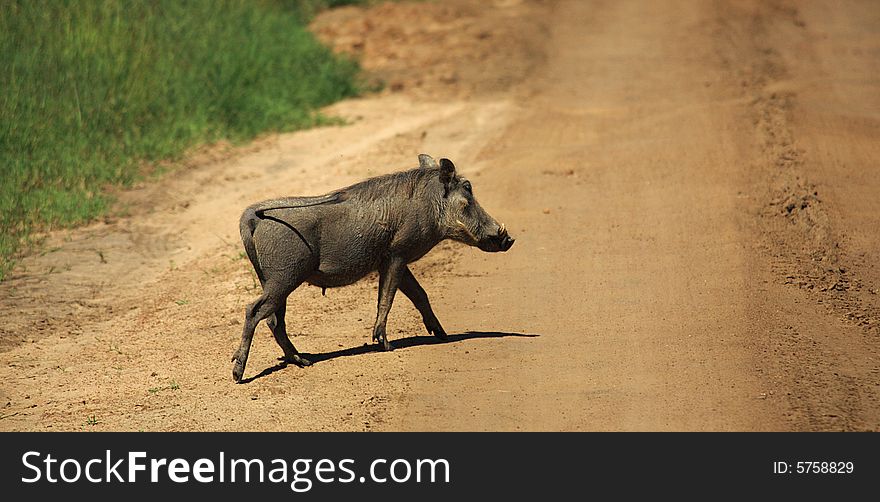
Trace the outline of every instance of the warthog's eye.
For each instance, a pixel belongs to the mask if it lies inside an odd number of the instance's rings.
[[[472,193],[472,187],[470,182],[468,181],[464,181],[463,186],[463,187],[468,193]]]

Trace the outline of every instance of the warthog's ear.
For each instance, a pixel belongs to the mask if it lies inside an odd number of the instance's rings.
[[[440,161],[440,173],[439,180],[443,183],[444,187],[444,197],[448,194],[449,190],[449,186],[451,182],[455,176],[455,167],[451,160],[443,157]]]
[[[437,162],[430,155],[424,154],[418,154],[419,163],[419,167],[422,169],[437,168],[438,166]]]

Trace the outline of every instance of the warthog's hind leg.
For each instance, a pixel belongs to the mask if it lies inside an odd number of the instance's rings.
[[[280,303],[274,315],[269,318],[267,322],[268,326],[272,330],[274,338],[283,351],[285,360],[298,366],[308,366],[312,363],[301,356],[290,340],[287,334],[286,329],[285,317],[286,313],[286,299]]]
[[[277,299],[264,292],[263,295],[247,308],[240,346],[234,354],[232,358],[233,363],[233,378],[235,382],[240,382],[248,359],[249,351],[257,324],[262,320],[273,314],[277,308]]]

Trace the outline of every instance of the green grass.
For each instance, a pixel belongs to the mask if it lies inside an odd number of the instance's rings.
[[[12,259],[34,231],[82,224],[108,210],[110,202],[106,187],[130,184],[157,162],[178,159],[190,147],[223,139],[239,143],[265,132],[294,130],[315,125],[322,120],[314,111],[322,106],[357,93],[357,64],[333,55],[304,29],[306,18],[321,8],[351,1],[315,0],[161,0],[145,1],[59,0],[0,1],[0,260],[0,280],[9,269]]]

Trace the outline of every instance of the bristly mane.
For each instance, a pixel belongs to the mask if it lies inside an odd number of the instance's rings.
[[[344,193],[350,198],[356,198],[364,200],[378,200],[398,192],[398,187],[406,187],[409,198],[413,198],[420,183],[431,176],[438,174],[439,169],[430,169],[416,168],[410,170],[391,173],[370,178],[347,187],[336,191],[335,193]]]

